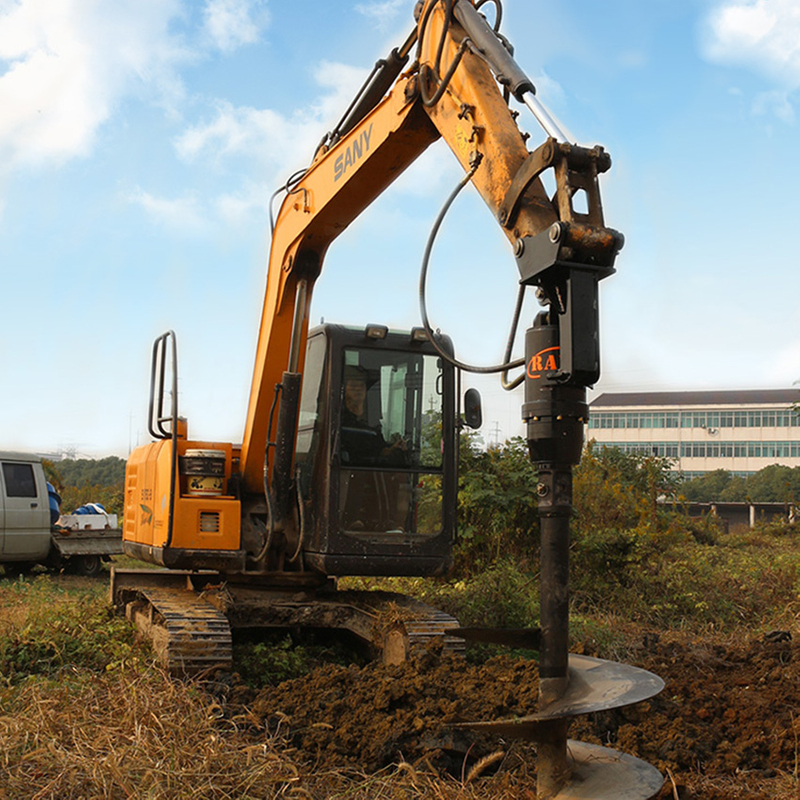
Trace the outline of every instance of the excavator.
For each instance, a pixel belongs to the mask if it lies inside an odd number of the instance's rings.
[[[415,26],[403,44],[379,61],[336,127],[322,138],[308,167],[290,176],[273,220],[265,296],[242,444],[192,439],[178,408],[176,336],[168,331],[153,346],[148,427],[154,441],[133,451],[126,469],[123,547],[126,554],[164,569],[112,570],[111,600],[151,638],[155,650],[172,671],[194,673],[231,664],[231,631],[257,627],[314,627],[350,631],[390,663],[400,661],[415,647],[436,638],[456,653],[470,640],[529,645],[539,652],[539,707],[522,719],[471,721],[464,726],[503,737],[520,736],[538,742],[537,791],[544,798],[649,798],[664,782],[656,769],[634,757],[568,739],[568,722],[576,715],[630,705],[658,694],[664,682],[641,669],[568,653],[568,571],[572,468],[580,459],[587,413],[586,390],[599,378],[598,283],[611,274],[624,237],[604,224],[598,177],[612,166],[605,149],[571,144],[541,102],[501,31],[501,0],[421,0],[414,9]],[[399,594],[338,589],[337,579],[347,576],[434,576],[448,573],[456,531],[457,451],[461,427],[480,425],[480,398],[471,389],[460,402],[463,370],[501,374],[505,389],[525,384],[522,411],[531,456],[537,467],[541,541],[541,615],[538,628],[507,632],[462,628],[454,617]],[[423,256],[420,283],[421,325],[402,333],[378,324],[308,328],[312,291],[330,244],[436,140],[442,138],[465,172],[437,219]],[[432,244],[448,208],[467,182],[477,190],[507,238],[519,272],[519,294],[503,364],[475,368],[456,358],[453,343],[428,320],[425,287]],[[533,290],[543,308],[525,333],[525,358],[510,359],[526,291]],[[547,134],[543,144],[530,151],[517,119],[524,106]],[[545,172],[556,186],[552,195],[545,189]]]

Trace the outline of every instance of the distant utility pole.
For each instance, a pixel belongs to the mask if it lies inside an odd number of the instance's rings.
[[[491,433],[492,439],[492,443],[495,447],[499,446],[500,430],[499,422],[495,421]]]

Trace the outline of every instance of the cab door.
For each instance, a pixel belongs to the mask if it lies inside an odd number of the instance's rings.
[[[49,507],[43,470],[39,464],[4,458],[0,463],[0,504],[3,508],[4,521],[2,543],[2,555],[17,558],[39,559],[47,555],[50,545]]]

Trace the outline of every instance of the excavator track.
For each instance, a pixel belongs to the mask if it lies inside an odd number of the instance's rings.
[[[228,580],[218,573],[144,570],[112,570],[111,599],[151,642],[158,660],[172,673],[178,675],[197,675],[217,668],[232,669],[232,630],[263,629],[320,629],[348,631],[386,663],[402,663],[416,651],[437,643],[445,653],[463,654],[465,646],[464,639],[453,633],[459,629],[459,621],[450,615],[407,596],[381,591],[339,591],[328,586],[277,586],[261,578]]]
[[[112,567],[111,601],[139,630],[151,642],[157,660],[174,675],[195,675],[211,671],[216,668],[230,669],[232,662],[232,642],[231,629],[227,616],[194,589],[185,574],[146,570],[118,570]]]
[[[164,588],[146,590],[142,593],[149,603],[148,615],[157,627],[152,634],[153,641],[162,661],[172,674],[196,674],[218,668],[230,669],[232,662],[232,643],[230,626],[226,617],[200,596],[189,590]]]

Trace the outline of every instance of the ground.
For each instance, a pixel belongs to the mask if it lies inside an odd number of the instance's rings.
[[[661,676],[667,685],[658,697],[636,706],[575,719],[570,736],[631,753],[657,766],[667,778],[661,797],[752,798],[796,797],[799,721],[795,718],[800,691],[800,661],[790,632],[776,633],[744,641],[645,633],[633,645],[632,662]],[[371,664],[364,667],[329,665],[303,677],[255,692],[241,685],[231,694],[233,704],[246,706],[267,729],[280,730],[317,769],[354,767],[372,773],[399,761],[462,776],[488,755],[497,754],[485,771],[530,774],[534,768],[533,748],[528,744],[476,736],[454,725],[467,720],[500,719],[523,715],[535,709],[538,679],[534,663],[523,658],[495,657],[480,666],[466,664],[462,659],[426,652],[405,665],[392,667]]]
[[[459,723],[522,716],[536,709],[538,678],[534,661],[516,654],[466,660],[428,649],[399,667],[359,662],[314,663],[303,675],[263,686],[235,675],[217,675],[210,683],[177,683],[155,669],[145,649],[118,641],[128,627],[105,612],[105,583],[75,576],[40,577],[33,581],[0,582],[0,651],[4,673],[0,688],[0,798],[170,798],[185,797],[217,799],[234,797],[377,798],[498,799],[534,797],[536,755],[532,744],[476,734]],[[660,695],[636,706],[575,719],[569,735],[635,755],[658,767],[666,779],[659,799],[780,800],[800,797],[799,646],[791,630],[720,635],[646,629],[618,620],[627,647],[620,659],[657,673],[667,684]],[[601,656],[594,641],[575,642],[574,650]]]

